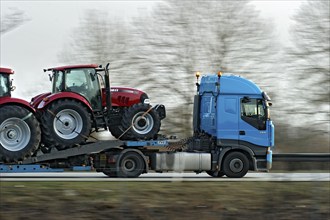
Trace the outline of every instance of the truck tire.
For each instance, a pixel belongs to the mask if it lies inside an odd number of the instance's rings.
[[[223,171],[206,171],[206,173],[212,177],[223,177],[225,175]]]
[[[149,109],[152,107],[147,104],[138,103],[126,109],[123,115],[122,121],[122,125],[123,131],[127,131],[123,137],[127,140],[147,140],[151,139],[156,138],[158,132],[159,132],[161,124],[160,119],[158,113],[153,109]],[[123,138],[120,139],[124,140]]]
[[[245,154],[244,154],[240,152],[230,152],[225,158],[223,162],[223,170],[225,175],[230,178],[240,178],[244,176],[245,176],[249,169],[249,161]]]
[[[41,119],[42,141],[45,145],[51,148],[55,146],[59,150],[61,150],[72,147],[75,145],[84,143],[88,138],[91,132],[91,117],[87,109],[79,102],[74,100],[66,99],[61,99],[55,101],[48,106],[43,112]]]
[[[32,155],[36,151],[39,146],[40,141],[41,137],[41,133],[38,120],[36,118],[33,113],[23,107],[11,105],[8,106],[0,107],[0,161],[9,162],[15,162],[23,159]]]
[[[144,160],[138,153],[134,152],[128,152],[123,154],[117,166],[117,173],[118,177],[129,178],[134,178],[138,177],[143,173],[145,165]]]

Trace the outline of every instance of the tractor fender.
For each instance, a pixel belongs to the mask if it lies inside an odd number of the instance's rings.
[[[37,108],[40,103],[43,99],[51,94],[50,92],[46,92],[48,93],[43,93],[36,96],[32,98],[30,104],[33,108]]]
[[[145,165],[145,173],[148,173],[149,170],[147,160],[144,154],[140,151],[136,149],[126,149],[122,151],[121,151],[117,159],[116,163],[116,167],[118,167],[120,162],[120,161],[125,153],[129,152],[133,152],[137,153],[143,158]]]
[[[30,105],[27,101],[21,99],[9,97],[4,97],[0,98],[0,107],[6,105],[17,105],[22,107],[28,110],[33,113],[35,113],[36,112],[34,108],[31,106]]]
[[[236,145],[238,146],[227,147],[222,150],[219,156],[218,162],[219,170],[221,170],[222,166],[222,162],[225,156],[228,153],[232,151],[239,151],[248,154],[252,160],[252,169],[255,170],[256,170],[256,160],[254,156],[254,152],[249,148],[243,145]]]
[[[45,97],[42,100],[38,105],[36,109],[38,110],[42,110],[43,109],[51,103],[57,100],[62,99],[73,99],[78,101],[82,103],[92,112],[93,112],[92,108],[90,104],[87,100],[87,99],[80,95],[76,93],[68,92],[62,92],[58,93],[55,93]]]

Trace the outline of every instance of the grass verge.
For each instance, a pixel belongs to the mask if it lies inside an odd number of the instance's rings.
[[[8,219],[12,220],[21,219],[27,220],[32,219],[143,219],[247,219],[330,219],[330,187],[329,182],[182,182],[176,181],[174,182],[18,182],[0,182],[0,219],[4,220]]]

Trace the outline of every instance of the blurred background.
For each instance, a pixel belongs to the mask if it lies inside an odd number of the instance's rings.
[[[196,92],[194,72],[199,71],[205,74],[220,72],[239,75],[255,82],[272,97],[272,118],[276,127],[276,152],[330,152],[329,146],[330,108],[329,110],[330,64],[330,32],[329,1],[177,1],[173,0],[155,1],[1,1],[1,47],[0,66],[15,69],[14,84],[17,88],[12,95],[29,101],[34,95],[50,90],[51,86],[47,75],[41,69],[63,65],[96,63],[104,65],[110,61],[111,84],[117,86],[125,86],[144,90],[151,99],[152,104],[163,103],[167,109],[167,118],[163,121],[162,133],[182,138],[191,136],[193,96]]]

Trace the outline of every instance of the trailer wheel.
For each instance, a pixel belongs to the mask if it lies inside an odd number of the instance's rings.
[[[34,153],[39,146],[41,135],[39,124],[36,118],[33,113],[22,107],[18,106],[5,106],[0,108],[0,160],[7,162],[18,161],[30,156]]]
[[[223,171],[206,171],[206,173],[212,177],[223,177],[225,175]]]
[[[64,99],[55,101],[49,105],[47,109],[45,109],[41,117],[42,141],[46,146],[55,147],[60,150],[72,147],[77,144],[84,143],[88,138],[90,134],[91,130],[91,118],[89,113],[85,107],[80,103],[74,100]]]
[[[129,108],[127,108],[123,116],[122,123],[122,127],[124,131],[128,130],[127,131],[124,136],[126,139],[133,140],[146,139],[146,140],[155,138],[160,129],[161,124],[160,119],[158,113],[154,109],[150,109],[151,105],[139,103],[134,105]]]
[[[249,161],[248,159],[243,153],[239,152],[231,152],[233,153],[229,153],[225,158],[223,164],[223,170],[225,175],[230,178],[240,178],[244,176],[245,176],[249,169]]]
[[[117,171],[118,178],[119,177],[130,178],[134,178],[139,176],[143,173],[144,169],[144,159],[138,153],[134,152],[126,152],[121,158],[118,164]]]

